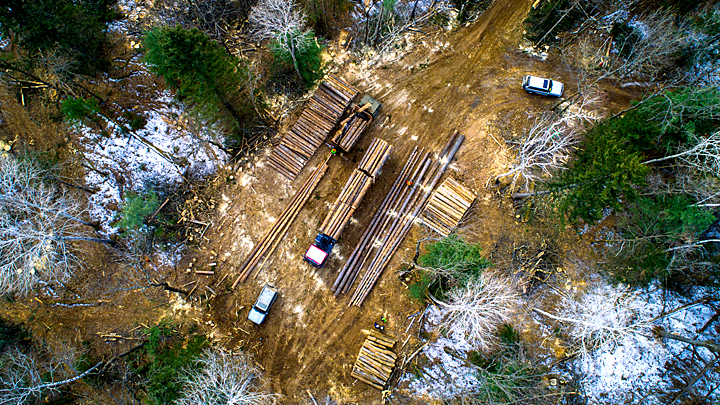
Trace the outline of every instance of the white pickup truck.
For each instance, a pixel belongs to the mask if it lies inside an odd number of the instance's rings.
[[[249,312],[248,319],[258,325],[263,323],[268,313],[278,294],[277,289],[269,285],[265,285],[262,290],[257,300]]]

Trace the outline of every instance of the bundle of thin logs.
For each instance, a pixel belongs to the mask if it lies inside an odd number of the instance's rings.
[[[258,264],[263,257],[266,258],[260,266],[261,269],[268,257],[272,254],[299,213],[317,186],[324,175],[328,167],[328,162],[332,154],[328,154],[321,164],[313,171],[302,187],[295,195],[260,241],[255,246],[246,260],[239,269],[239,275],[232,286],[234,290],[238,283],[245,280]]]
[[[369,188],[374,181],[374,176],[378,174],[382,166],[389,156],[393,147],[383,140],[375,137],[357,169],[355,169],[341,191],[339,195],[319,229],[320,232],[333,238],[333,239],[338,240],[343,230]]]
[[[446,170],[464,140],[464,135],[459,135],[456,131],[451,137],[436,161],[430,158],[428,152],[414,150],[362,237],[332,286],[335,296],[348,292],[369,257],[374,253],[373,258],[348,304],[361,306],[407,233],[422,211],[433,189]]]
[[[448,177],[438,188],[432,195],[423,213],[423,223],[442,235],[447,236],[456,228],[475,199],[475,196],[466,188],[450,177]]]
[[[367,109],[372,105],[367,103],[341,122],[339,126],[340,128],[335,134],[331,140],[332,143],[344,151],[349,151],[355,144],[359,138],[369,125],[373,119],[373,115],[365,111]]]
[[[296,177],[310,158],[312,157],[357,95],[358,91],[334,76],[329,76],[325,82],[321,83],[306,105],[297,121],[275,149],[268,160],[268,164],[282,174],[292,180]]]
[[[372,333],[368,336],[361,347],[356,361],[350,375],[378,389],[383,390],[388,381],[395,366],[397,355],[391,350],[397,341],[386,336]]]

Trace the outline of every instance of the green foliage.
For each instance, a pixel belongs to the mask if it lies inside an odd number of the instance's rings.
[[[97,103],[94,99],[72,98],[68,98],[61,101],[61,110],[63,115],[68,122],[77,123],[87,119],[93,119],[99,111],[99,107]]]
[[[210,343],[204,335],[191,335],[184,339],[175,326],[165,321],[161,321],[159,325],[154,326],[146,331],[148,341],[141,352],[131,364],[137,373],[145,378],[145,389],[146,395],[143,402],[149,405],[160,405],[169,404],[181,396],[182,384],[178,377],[181,370],[194,367],[194,360],[198,358]]]
[[[679,143],[686,142],[696,136],[708,135],[716,129],[718,125],[717,118],[720,114],[720,90],[716,87],[684,87],[650,98],[640,105],[638,114],[642,114],[650,120],[662,135],[664,140],[663,146]]]
[[[152,72],[163,77],[170,87],[176,89],[179,98],[189,100],[207,119],[229,118],[232,128],[236,130],[253,125],[257,121],[247,85],[250,79],[250,73],[246,63],[230,55],[218,44],[214,42],[205,34],[196,29],[185,29],[177,25],[176,27],[158,27],[146,32],[144,40],[145,52],[144,56]]]
[[[116,0],[5,0],[0,8],[0,33],[6,38],[13,38],[32,55],[41,51],[47,53],[55,50],[77,62],[74,66],[77,73],[93,75],[98,69],[105,70],[109,64],[104,54],[106,43],[106,31],[109,23],[123,17],[115,8]]]
[[[417,280],[409,285],[407,291],[407,295],[413,300],[422,304],[425,300],[430,286],[434,280],[432,276],[427,272],[421,271],[418,275],[418,280]]]
[[[686,194],[674,195],[665,195],[661,194],[641,198],[628,208],[629,222],[628,227],[638,227],[642,224],[641,232],[635,232],[633,237],[640,237],[654,235],[659,239],[665,240],[688,239],[695,238],[709,227],[714,222],[715,218],[708,210],[693,205],[696,201]]]
[[[683,194],[676,195],[658,194],[639,198],[634,204],[629,205],[625,215],[620,218],[618,226],[620,231],[626,239],[633,242],[634,249],[626,254],[618,254],[616,262],[612,263],[614,268],[613,273],[618,280],[624,283],[643,286],[657,278],[665,280],[670,275],[667,270],[672,258],[672,252],[666,249],[678,241],[696,240],[716,219],[709,210],[693,205],[696,201],[690,196]]]
[[[481,249],[476,245],[469,244],[454,234],[427,246],[424,253],[419,256],[418,264],[426,269],[419,271],[418,280],[409,287],[408,294],[412,299],[423,300],[428,292],[440,299],[444,299],[452,289],[463,287],[468,281],[481,274],[483,270],[489,267],[491,263],[483,257]]]
[[[159,204],[157,195],[153,190],[145,194],[140,194],[133,192],[128,192],[125,194],[124,203],[121,210],[121,220],[117,223],[117,227],[136,230],[142,227],[146,218],[157,210]]]
[[[304,44],[301,51],[296,52],[295,57],[300,74],[303,79],[304,85],[308,88],[315,84],[319,80],[323,77],[321,52],[322,54],[324,47],[318,43],[312,31],[304,32],[296,32],[287,34],[287,38],[279,38],[274,40],[270,45],[270,49],[277,60],[281,61],[286,67],[293,67],[294,63],[288,45],[291,42]]]
[[[550,184],[551,188],[561,192],[561,211],[572,219],[580,218],[589,222],[600,220],[603,209],[610,207],[621,211],[626,203],[633,202],[637,197],[637,187],[645,184],[645,178],[648,172],[647,166],[642,164],[644,158],[640,151],[645,146],[655,133],[650,125],[639,114],[631,113],[623,117],[606,121],[595,126],[587,133],[581,144],[576,158],[568,169]]]
[[[537,45],[553,44],[558,41],[557,37],[562,33],[567,31],[580,24],[586,16],[586,13],[582,11],[584,9],[587,13],[591,13],[594,7],[587,1],[580,0],[578,5],[574,5],[575,2],[568,0],[550,0],[543,1],[535,8],[530,11],[524,22],[526,32],[525,37]]]

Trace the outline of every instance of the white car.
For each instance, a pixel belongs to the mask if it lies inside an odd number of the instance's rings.
[[[528,75],[523,78],[522,87],[526,92],[549,96],[558,97],[562,96],[564,89],[564,85],[560,82],[534,76]]]
[[[262,324],[276,298],[278,293],[277,289],[269,285],[265,285],[262,290],[256,302],[250,310],[248,317],[248,319],[257,324]]]

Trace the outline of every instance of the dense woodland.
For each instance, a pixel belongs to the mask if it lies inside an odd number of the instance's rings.
[[[50,299],[61,305],[115,300],[121,292],[188,295],[192,287],[175,285],[148,268],[153,255],[181,256],[202,240],[204,222],[185,213],[212,214],[220,186],[234,183],[238,168],[256,161],[276,140],[284,121],[334,64],[326,48],[337,42],[357,61],[393,51],[406,33],[461,30],[475,23],[497,0],[372,1],[328,0],[53,0],[36,1],[8,0],[0,8],[0,293],[7,309],[0,320],[0,404],[64,403],[101,404],[266,404],[286,401],[263,385],[263,370],[247,353],[228,351],[191,319],[145,325],[123,352],[108,353],[91,344],[32,334],[33,317],[13,318],[14,308]],[[474,367],[477,385],[450,397],[389,397],[390,403],[553,404],[611,403],[583,385],[582,366],[636,336],[680,344],[666,370],[662,387],[648,386],[628,403],[704,404],[718,401],[720,348],[717,344],[720,262],[720,7],[715,2],[683,0],[648,1],[538,0],[523,21],[525,47],[538,55],[544,53],[573,79],[560,98],[522,128],[499,135],[514,158],[505,172],[495,171],[485,186],[503,200],[511,200],[518,217],[551,240],[593,233],[593,262],[598,262],[598,276],[581,295],[564,295],[552,309],[531,306],[534,292],[559,277],[552,247],[529,247],[522,253],[538,270],[520,283],[506,272],[513,262],[485,252],[460,230],[447,238],[420,240],[414,263],[401,271],[420,309],[430,304],[445,312],[438,331],[459,331],[474,350],[456,355]],[[703,305],[711,315],[693,336],[674,333],[662,322],[677,308],[663,308],[661,315],[642,312],[638,296],[676,294],[679,308]],[[518,313],[545,318],[553,335],[567,343],[560,359],[538,357],[520,332]],[[607,105],[609,87],[631,94],[625,102]],[[124,153],[144,155],[135,167],[117,157]],[[185,133],[183,139],[155,137],[164,129]],[[411,380],[422,372],[414,364],[399,378]],[[108,262],[119,275],[99,281]],[[327,404],[340,400],[325,392]]]

